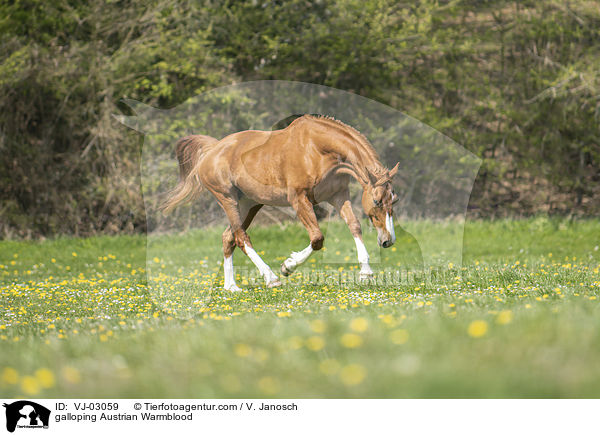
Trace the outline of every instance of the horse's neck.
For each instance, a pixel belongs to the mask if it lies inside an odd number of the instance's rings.
[[[384,171],[383,165],[379,161],[374,150],[367,144],[358,138],[351,138],[351,136],[343,135],[341,139],[338,137],[332,137],[326,147],[331,150],[336,154],[340,156],[340,160],[354,167],[358,173],[367,178],[366,182],[371,178],[377,178],[380,172]]]

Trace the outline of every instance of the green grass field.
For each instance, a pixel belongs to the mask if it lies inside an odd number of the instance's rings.
[[[234,262],[241,272],[238,282],[245,290],[235,294],[211,288],[222,283],[220,231],[208,230],[174,238],[160,237],[148,244],[150,279],[146,282],[146,238],[126,236],[52,240],[41,242],[0,241],[0,397],[81,397],[86,398],[181,397],[212,398],[235,397],[383,397],[417,398],[428,397],[600,397],[600,220],[570,221],[538,218],[518,221],[468,222],[465,229],[463,266],[446,265],[430,280],[422,273],[420,245],[407,233],[400,233],[394,249],[383,250],[374,270],[406,271],[404,279],[389,284],[353,285],[355,253],[350,235],[337,241],[301,268],[298,274],[278,289],[263,289],[243,269],[250,264],[238,250]],[[291,249],[300,250],[309,239],[298,225],[286,228],[257,228],[249,232],[256,248],[275,271]],[[305,278],[314,270],[321,270],[330,278],[313,286]]]

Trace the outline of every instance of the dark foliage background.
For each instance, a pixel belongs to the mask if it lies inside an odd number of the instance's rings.
[[[305,81],[347,90],[383,102],[438,129],[484,159],[470,203],[470,216],[520,216],[541,213],[597,216],[600,212],[600,2],[596,1],[394,1],[384,0],[258,1],[122,1],[0,1],[0,234],[4,237],[133,232],[144,230],[145,219],[139,184],[139,153],[143,137],[118,123],[111,115],[127,109],[118,100],[129,97],[157,107],[170,108],[201,92],[220,86],[248,80],[271,79]]]

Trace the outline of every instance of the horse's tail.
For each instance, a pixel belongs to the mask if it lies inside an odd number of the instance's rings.
[[[162,211],[166,214],[170,212],[179,204],[183,202],[188,202],[196,198],[202,190],[202,185],[197,174],[192,171],[202,155],[203,147],[216,143],[218,140],[212,137],[203,135],[191,135],[180,139],[176,144],[176,155],[178,160],[180,173],[179,182],[175,188],[168,194],[168,197],[161,207]]]

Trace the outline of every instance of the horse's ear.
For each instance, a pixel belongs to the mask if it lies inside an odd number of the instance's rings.
[[[399,161],[388,173],[390,178],[392,178],[397,174],[399,167]]]

